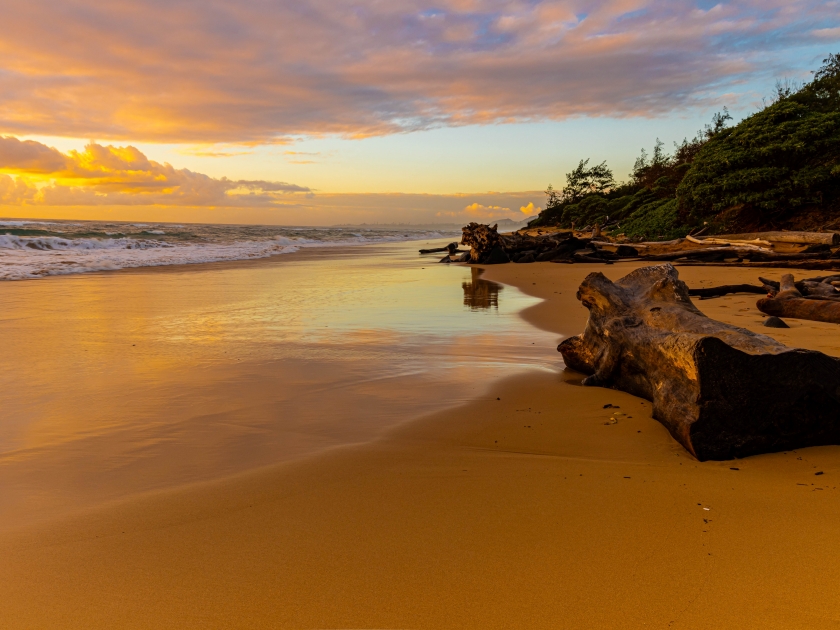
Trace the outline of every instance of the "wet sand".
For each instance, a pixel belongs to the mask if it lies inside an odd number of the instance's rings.
[[[649,415],[649,403],[619,392],[579,386],[579,374],[536,369],[496,382],[466,403],[387,428],[380,438],[216,480],[155,492],[0,535],[0,615],[5,627],[154,628],[823,628],[840,627],[840,547],[838,543],[840,447],[821,447],[727,462],[696,462]],[[522,317],[557,340],[581,330],[587,314],[573,296],[585,272],[601,271],[616,279],[634,267],[534,264],[493,267],[482,276],[546,300],[525,310]],[[706,313],[797,345],[840,355],[835,326],[790,320],[791,330],[761,329],[754,296],[732,296],[697,303]],[[681,268],[681,275],[691,286],[753,281],[758,272],[720,268]]]

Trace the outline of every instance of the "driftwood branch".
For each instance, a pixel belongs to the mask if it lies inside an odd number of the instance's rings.
[[[446,251],[450,254],[461,253],[466,253],[466,250],[458,250],[458,243],[454,242],[444,247],[428,249],[420,249],[418,253],[423,254],[437,253]]]
[[[686,287],[671,264],[643,267],[614,283],[598,272],[588,275],[579,288],[578,297],[591,314],[583,334],[564,340],[558,348],[568,367],[590,375],[583,384],[613,387],[653,401],[653,414],[687,450],[701,460],[724,459],[811,445],[840,443],[840,360],[814,351],[792,349],[768,337],[705,317],[692,303]]]

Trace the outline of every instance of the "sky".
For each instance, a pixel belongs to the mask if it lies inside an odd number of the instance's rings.
[[[4,0],[0,32],[0,217],[322,225],[342,223],[446,223],[534,216],[544,204],[543,190],[550,183],[559,188],[580,159],[606,160],[620,180],[626,178],[641,149],[692,137],[725,105],[737,121],[760,108],[778,78],[805,81],[830,52],[840,52],[840,0],[755,0],[736,2],[661,0],[541,1],[537,0],[248,0],[108,0]]]

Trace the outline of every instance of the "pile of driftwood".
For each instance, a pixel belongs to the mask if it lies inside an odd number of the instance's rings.
[[[511,234],[499,234],[496,226],[471,223],[462,229],[462,244],[471,247],[467,254],[458,249],[455,243],[450,245],[451,252],[440,262],[465,262],[485,264],[494,264],[510,262],[525,263],[540,261],[603,263],[610,264],[618,260],[668,261],[690,264],[738,265],[825,269],[840,268],[840,232],[769,232],[706,237],[693,236],[662,242],[632,242],[603,235],[596,225],[590,233],[542,228],[521,230]],[[436,251],[448,251],[444,248]]]
[[[815,445],[840,444],[840,360],[815,351],[792,349],[768,337],[705,317],[692,303],[688,290],[671,264],[642,267],[614,283],[600,273],[589,274],[581,285],[577,297],[591,313],[583,334],[564,340],[558,348],[569,368],[591,375],[582,383],[616,388],[653,401],[653,417],[662,423],[683,446],[700,460],[717,460]],[[792,288],[783,280],[776,298]]]
[[[706,299],[736,293],[767,294],[763,299],[758,300],[757,305],[760,311],[770,316],[795,318],[834,323],[840,323],[840,275],[833,275],[810,278],[796,282],[792,274],[784,274],[780,283],[760,276],[761,285],[740,284],[689,290],[689,295]]]

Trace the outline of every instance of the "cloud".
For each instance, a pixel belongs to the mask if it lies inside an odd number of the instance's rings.
[[[296,164],[300,165],[305,164],[313,164],[317,163],[317,160],[311,158],[320,157],[320,152],[285,151],[283,155],[292,156],[286,160],[292,164]]]
[[[69,219],[114,220],[154,222],[202,222],[273,225],[301,225],[372,224],[396,226],[409,224],[436,225],[446,224],[456,228],[481,218],[468,215],[464,210],[467,201],[488,207],[516,208],[533,202],[540,203],[544,198],[543,191],[443,194],[365,193],[352,194],[330,193],[291,195],[271,205],[262,204],[233,206],[229,204],[212,208],[183,205],[162,205],[144,206],[128,204],[59,205],[46,208],[42,202],[19,205],[5,213],[10,217],[48,217]],[[522,220],[522,215],[514,211],[509,218]],[[4,190],[4,175],[0,174],[0,191]],[[495,215],[485,220],[494,220],[506,217]],[[14,183],[14,178],[7,178]]]
[[[284,203],[290,193],[311,193],[309,188],[282,182],[258,180],[235,180],[213,177],[150,160],[134,146],[105,146],[91,142],[81,151],[72,150],[64,154],[41,143],[0,136],[0,202],[7,204],[78,205],[177,205],[200,206],[248,206]]]
[[[840,39],[840,27],[835,27],[831,28],[814,29],[813,33],[816,37],[824,39],[831,39],[835,40]]]
[[[437,203],[452,206],[465,197],[481,197],[481,199],[458,209],[447,209],[437,211],[434,216],[437,220],[458,222],[477,221],[490,221],[505,218],[519,220],[523,218],[518,212],[511,208],[519,205],[521,213],[528,214],[540,210],[534,206],[533,199],[542,197],[544,193],[534,192],[527,192],[523,193],[487,193],[483,195],[433,195]],[[528,199],[527,204],[522,200]]]
[[[785,73],[778,59],[782,52],[813,44],[814,37],[831,38],[840,24],[840,6],[836,0],[744,0],[715,4],[685,0],[435,0],[366,0],[275,0],[268,2],[173,3],[168,1],[29,0],[4,13],[0,34],[0,131],[16,134],[196,143],[283,143],[299,135],[339,134],[355,137],[404,132],[437,126],[558,119],[574,116],[653,116],[707,103],[756,72]]]
[[[175,150],[182,155],[188,155],[200,157],[219,158],[225,158],[253,154],[253,150],[242,150],[218,149],[203,147],[182,147]]]
[[[19,172],[34,173],[50,173],[62,170],[67,166],[67,158],[55,149],[34,141],[21,141],[17,138],[0,136],[0,169],[11,169]]]
[[[488,218],[501,215],[499,214],[510,214],[511,212],[510,208],[498,206],[486,206],[475,202],[463,208],[466,214],[476,218]]]
[[[445,194],[401,194],[393,193],[337,194],[319,194],[302,202],[302,207],[311,221],[318,220],[325,223],[334,223],[338,220],[357,223],[443,223],[463,225],[471,221],[483,222],[507,218],[517,221],[526,218],[515,208],[535,207],[545,199],[544,191],[523,191]]]
[[[19,205],[33,199],[37,192],[37,188],[24,180],[20,178],[16,178],[0,173],[0,205]]]

